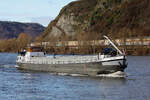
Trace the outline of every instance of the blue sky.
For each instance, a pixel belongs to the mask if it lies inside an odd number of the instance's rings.
[[[0,0],[0,20],[5,21],[11,21],[28,22],[36,22],[45,25],[45,26],[53,19],[58,15],[61,8],[68,4],[70,2],[76,0]]]

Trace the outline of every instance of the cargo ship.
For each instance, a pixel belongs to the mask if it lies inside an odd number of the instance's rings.
[[[120,71],[120,72],[124,72],[125,68],[127,67],[127,63],[126,56],[107,36],[104,36],[104,37],[112,46],[112,48],[104,48],[101,53],[100,53],[96,55],[53,55],[49,56],[44,53],[40,47],[31,46],[26,49],[28,50],[25,50],[19,53],[17,59],[16,63],[17,63],[19,69],[27,70],[47,72],[56,73],[66,73],[67,75],[72,74],[78,74],[82,75],[95,76],[103,74],[109,74],[114,73]]]

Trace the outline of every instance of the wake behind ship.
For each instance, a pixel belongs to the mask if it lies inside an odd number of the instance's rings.
[[[104,36],[114,48],[105,48],[102,52],[97,55],[87,55],[81,56],[77,55],[61,56],[45,56],[44,52],[42,51],[40,47],[28,47],[27,51],[20,52],[18,56],[18,58],[16,62],[19,66],[20,69],[38,71],[42,71],[56,73],[78,74],[84,75],[95,76],[103,74],[107,74],[114,73],[118,71],[124,72],[124,70],[127,66],[125,53],[124,55],[111,40],[106,36]]]

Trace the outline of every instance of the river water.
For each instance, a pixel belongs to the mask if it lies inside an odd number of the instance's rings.
[[[50,73],[38,72],[22,71],[17,69],[15,63],[15,59],[16,61],[17,54],[0,53],[0,100],[150,100],[150,57],[148,56],[129,56],[128,59],[128,67],[126,70],[127,75],[128,73],[128,77],[124,78],[112,78],[92,77],[80,77],[64,76],[54,75]]]

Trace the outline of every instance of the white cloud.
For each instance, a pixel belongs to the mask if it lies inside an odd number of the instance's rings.
[[[31,22],[36,22],[37,24],[37,22],[45,26],[47,26],[50,22],[51,21],[55,18],[53,18],[48,16],[45,16],[41,17],[37,17],[31,18]]]

